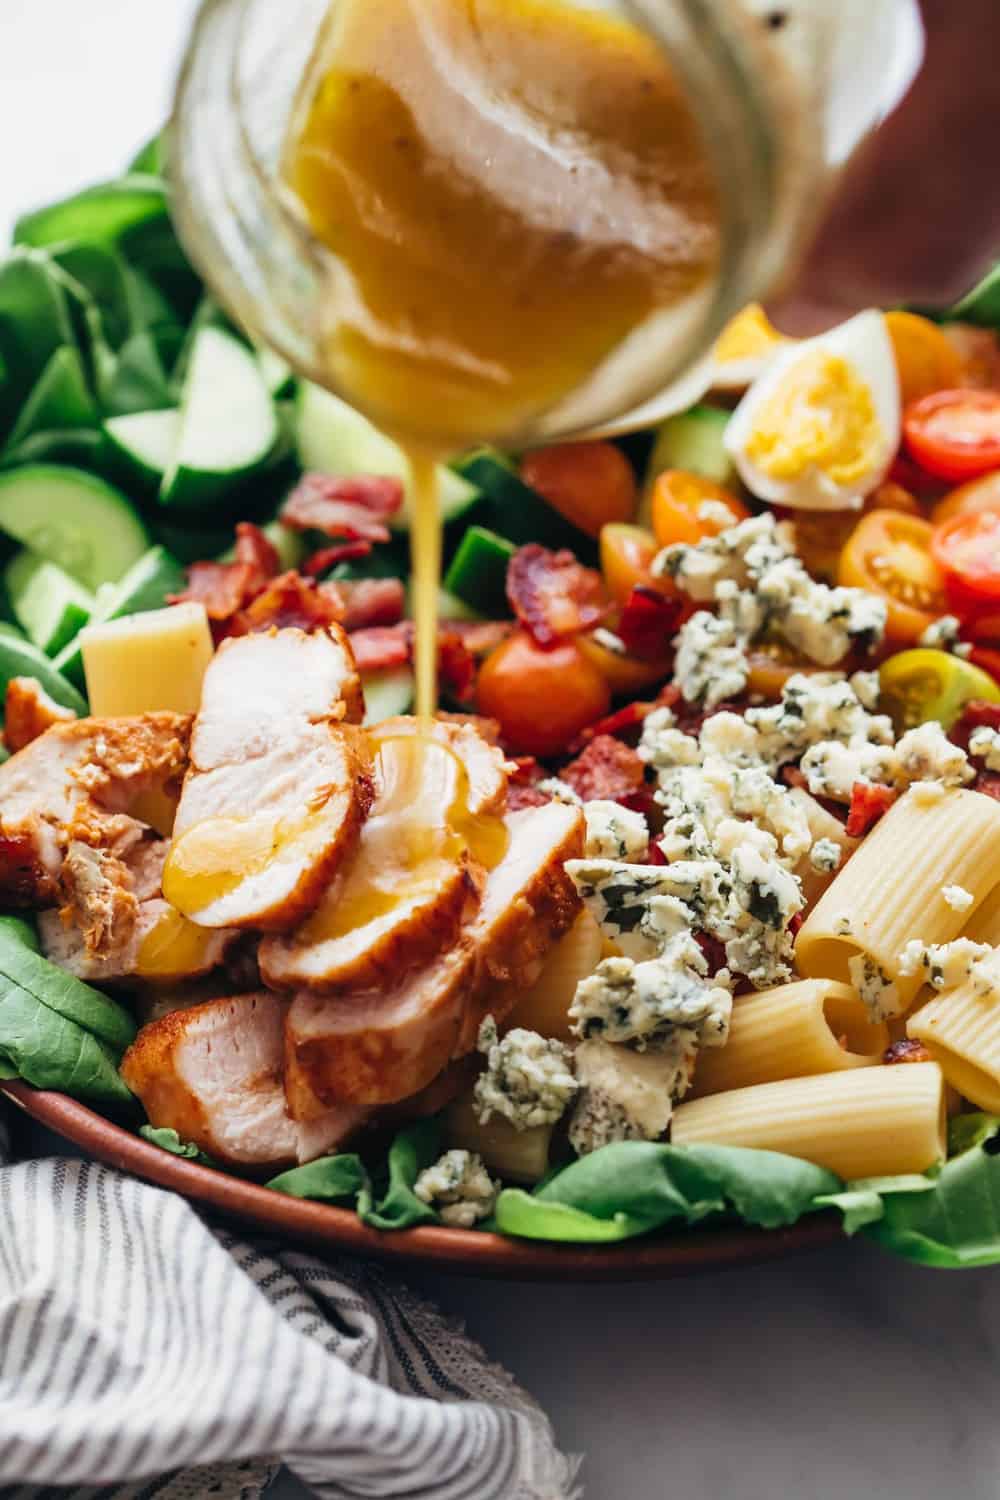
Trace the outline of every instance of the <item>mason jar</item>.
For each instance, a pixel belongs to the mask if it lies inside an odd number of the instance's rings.
[[[716,186],[720,212],[719,255],[711,281],[643,337],[630,338],[579,388],[533,416],[527,429],[475,434],[516,447],[598,430],[617,431],[646,424],[695,399],[707,381],[704,355],[729,317],[776,286],[809,239],[839,172],[859,142],[900,98],[920,62],[921,30],[915,0],[761,0],[737,6],[729,0],[600,0],[600,8],[616,12],[648,32],[665,52],[696,119]],[[271,346],[308,378],[335,388],[325,353],[324,330],[336,315],[338,268],[335,252],[315,237],[284,176],[290,122],[331,4],[322,0],[203,0],[182,67],[172,123],[171,170],[176,224],[187,251],[217,298],[254,339]]]

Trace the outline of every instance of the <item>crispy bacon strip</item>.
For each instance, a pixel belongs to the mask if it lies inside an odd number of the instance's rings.
[[[680,598],[670,597],[647,585],[635,585],[622,611],[616,632],[629,654],[643,660],[658,660],[667,654],[685,609],[684,603]]]
[[[306,631],[316,630],[343,619],[345,612],[345,604],[338,585],[331,583],[317,584],[293,570],[271,580],[261,592],[229,621],[229,634],[244,635],[276,628],[297,627]]]
[[[318,530],[333,538],[385,542],[391,538],[385,521],[400,509],[403,501],[403,485],[398,478],[372,475],[342,476],[306,473],[290,493],[281,510],[281,519],[286,525],[299,530]]]
[[[969,741],[972,731],[979,727],[988,727],[996,730],[1000,728],[1000,704],[981,700],[972,700],[965,705],[961,716],[949,731],[948,737],[956,744],[968,752]]]
[[[187,568],[187,588],[180,594],[169,596],[168,603],[193,601],[202,603],[210,620],[217,622],[227,621],[247,605],[279,570],[280,563],[277,551],[264,533],[252,523],[239,523],[236,529],[235,557],[233,562],[196,561]]]
[[[394,626],[377,626],[351,632],[349,638],[359,672],[384,669],[410,662],[413,658],[414,627],[412,621],[402,621]],[[440,681],[459,702],[468,698],[475,676],[475,662],[458,633],[445,626],[438,631],[438,675]]]
[[[336,585],[343,599],[346,611],[342,623],[346,630],[353,631],[376,626],[391,626],[401,621],[405,606],[405,590],[401,580],[394,578],[339,581]]]
[[[310,577],[319,577],[341,562],[359,559],[370,554],[372,549],[372,543],[365,540],[356,540],[330,546],[317,551],[307,558],[302,567],[303,573]]]
[[[848,837],[862,838],[897,799],[899,794],[894,788],[877,784],[862,782],[855,782],[852,788],[851,803],[845,827]]]
[[[883,1065],[902,1065],[932,1061],[931,1054],[921,1042],[915,1039],[905,1038],[891,1044],[883,1053],[882,1060]]]
[[[518,549],[509,565],[507,575],[507,595],[514,613],[540,646],[551,647],[561,639],[590,629],[604,618],[609,608],[600,575],[594,570],[585,567],[567,550],[554,552],[538,544],[529,544]]]
[[[610,735],[597,735],[576,759],[572,761],[560,772],[560,776],[585,802],[596,799],[619,800],[632,797],[641,792],[644,786],[645,766],[636,751]]]

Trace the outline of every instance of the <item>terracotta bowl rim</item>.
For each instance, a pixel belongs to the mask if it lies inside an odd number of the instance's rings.
[[[788,1229],[764,1230],[736,1226],[700,1231],[681,1230],[605,1246],[581,1246],[508,1239],[497,1234],[433,1226],[386,1233],[364,1225],[351,1210],[291,1197],[253,1182],[177,1157],[61,1093],[35,1089],[22,1082],[0,1081],[0,1092],[37,1121],[98,1160],[178,1194],[229,1219],[249,1223],[294,1242],[341,1250],[394,1262],[408,1262],[468,1275],[533,1280],[619,1281],[668,1278],[765,1261],[832,1244],[843,1237],[838,1216],[828,1213],[811,1215]]]

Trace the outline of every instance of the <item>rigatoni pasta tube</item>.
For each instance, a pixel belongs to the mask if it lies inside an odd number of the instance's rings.
[[[911,1017],[907,1029],[910,1037],[920,1042],[940,1065],[947,1081],[961,1094],[982,1109],[992,1113],[1000,1113],[1000,1002],[994,997],[977,994],[971,984],[966,984],[933,999]]]
[[[484,1124],[477,1117],[472,1092],[457,1097],[449,1107],[445,1119],[445,1133],[449,1147],[465,1148],[479,1154],[489,1169],[513,1181],[534,1183],[544,1176],[549,1166],[549,1155],[554,1126],[550,1123],[519,1130],[508,1120],[494,1113]]]
[[[927,944],[943,944],[957,937],[971,920],[971,914],[1000,880],[1000,802],[970,790],[952,790],[931,801],[920,789],[911,789],[893,805],[835,878],[799,930],[795,946],[797,968],[805,977],[827,977],[851,983],[850,960],[860,955],[870,961],[873,974],[896,988],[886,1001],[885,1013],[898,1015],[906,1009],[923,983],[923,975],[901,976],[899,966],[903,947],[913,938]],[[972,893],[973,907],[957,912],[941,895],[943,886],[957,884]]]
[[[842,851],[841,862],[858,847],[859,840],[847,835],[844,824],[802,788],[789,788],[787,795],[804,813],[813,843],[821,839],[826,839],[836,844]],[[801,883],[806,910],[814,905],[836,876],[836,872],[828,873],[816,870],[812,864],[807,851],[796,865],[795,872]]]
[[[673,1144],[715,1144],[771,1150],[808,1160],[828,1169],[844,1179],[925,1171],[946,1154],[944,1076],[935,1062],[891,1066],[872,1067],[756,1085],[684,1103],[675,1109],[671,1134]]]
[[[889,1041],[888,1027],[871,1023],[854,989],[830,979],[802,980],[735,1000],[726,1046],[701,1049],[691,1096],[697,1097],[768,1082],[878,1064]]]
[[[1000,946],[1000,883],[989,893],[967,921],[963,934],[971,940],[994,947]]]
[[[504,1023],[504,1030],[521,1026],[544,1036],[568,1041],[572,1040],[569,1012],[579,982],[593,973],[603,956],[603,939],[601,929],[591,913],[583,909],[569,930],[550,948],[536,983],[519,992],[519,997]]]

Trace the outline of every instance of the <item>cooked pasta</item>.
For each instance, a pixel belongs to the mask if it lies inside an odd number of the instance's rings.
[[[843,823],[825,808],[803,788],[789,788],[788,796],[804,813],[813,843],[822,840],[828,840],[836,844],[842,851],[842,860],[857,848],[859,840],[848,836]],[[807,910],[814,905],[836,876],[836,872],[823,872],[814,867],[807,851],[794,870],[800,880]]]
[[[539,977],[533,985],[523,991],[505,1023],[507,1027],[519,1026],[536,1031],[544,1036],[569,1041],[571,1036],[568,1012],[580,980],[592,974],[603,956],[604,945],[600,926],[585,908],[570,929],[552,948],[546,958]]]
[[[910,1037],[920,1042],[940,1065],[946,1079],[959,1093],[982,1109],[992,1113],[1000,1113],[1000,1005],[995,998],[976,993],[972,984],[966,984],[931,1000],[910,1018],[907,1029]]]
[[[1000,881],[1000,803],[974,792],[956,789],[929,799],[922,789],[909,791],[886,814],[832,882],[802,926],[794,945],[798,968],[806,977],[827,977],[857,984],[873,1015],[897,1015],[906,1010],[922,984],[921,974],[900,975],[900,956],[907,942],[916,938],[926,944],[948,943],[973,919],[941,898],[941,887],[954,884],[972,893],[974,910]],[[862,959],[862,969],[852,968],[852,959]]]
[[[765,992],[740,997],[734,1002],[728,1042],[724,1047],[701,1050],[692,1095],[698,1097],[757,1084],[878,1064],[889,1040],[887,1027],[870,1023],[856,991],[831,979],[796,981]]]
[[[936,1062],[851,1070],[755,1085],[678,1105],[673,1118],[672,1139],[675,1144],[710,1143],[770,1150],[796,1156],[825,1167],[844,1179],[925,1171],[946,1154],[944,1077]]]
[[[471,1092],[455,1099],[449,1107],[445,1119],[445,1132],[448,1146],[465,1148],[479,1154],[489,1169],[513,1181],[531,1184],[540,1180],[548,1170],[553,1124],[547,1124],[519,1130],[508,1120],[494,1113],[484,1125],[477,1117]]]
[[[963,932],[970,940],[994,946],[1000,946],[1000,884],[997,884],[974,911]]]

